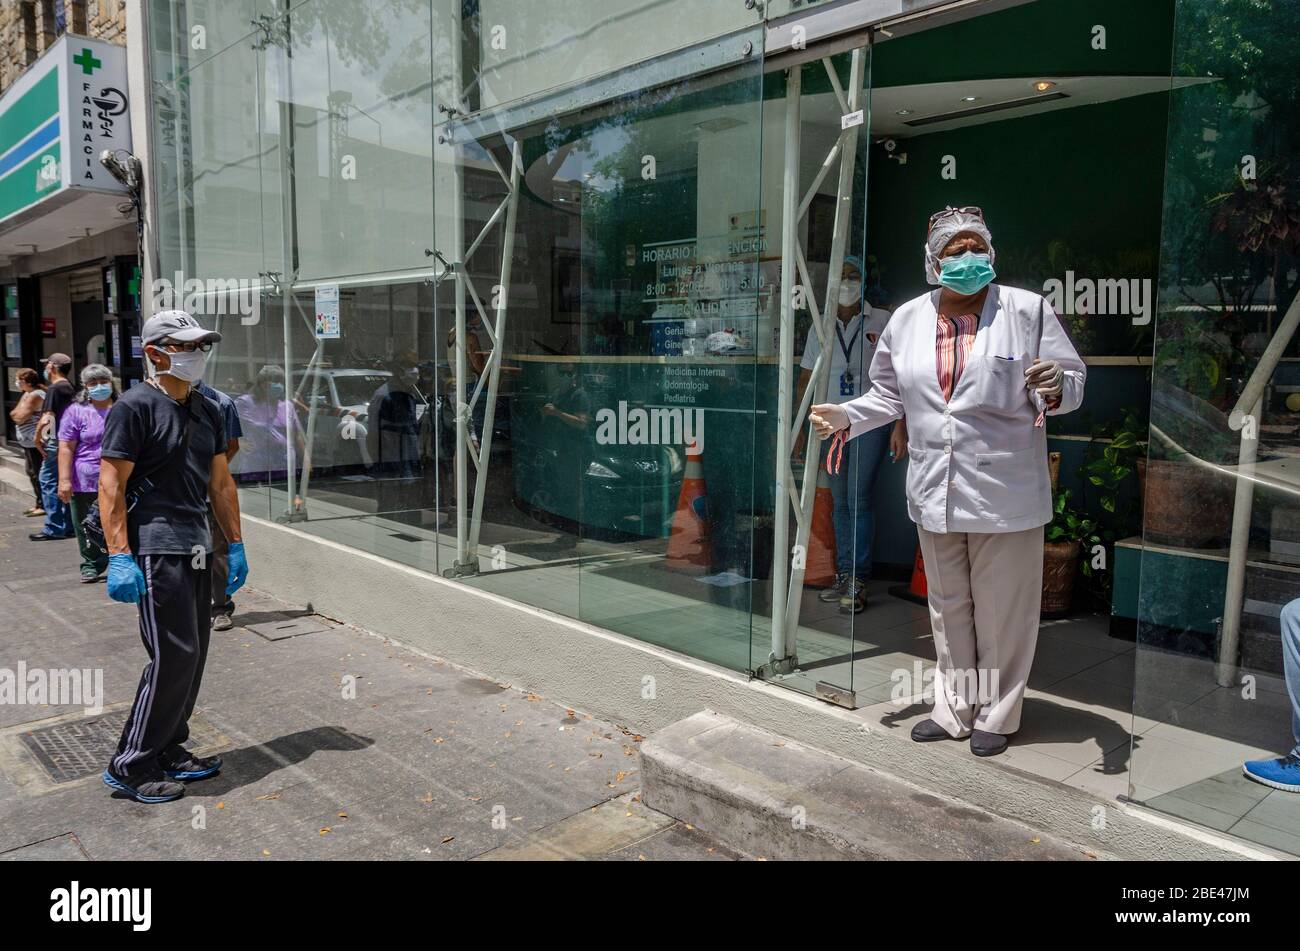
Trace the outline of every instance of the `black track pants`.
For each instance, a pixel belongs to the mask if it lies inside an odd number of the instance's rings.
[[[209,567],[194,568],[195,556],[188,555],[144,555],[135,557],[146,580],[147,591],[139,603],[141,637],[149,657],[111,767],[116,775],[132,778],[152,774],[159,769],[158,757],[164,750],[188,740],[188,720],[193,711],[201,683],[211,631],[211,588]]]

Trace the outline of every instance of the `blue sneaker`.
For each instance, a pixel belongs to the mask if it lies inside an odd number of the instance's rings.
[[[163,770],[168,779],[180,781],[189,781],[205,779],[217,773],[223,764],[219,756],[207,757],[200,757],[182,748],[178,748],[173,755],[163,759]]]
[[[1246,777],[1267,786],[1287,792],[1300,793],[1300,757],[1293,753],[1279,759],[1248,761],[1243,765],[1243,772]]]
[[[184,794],[184,786],[177,782],[171,782],[159,775],[134,781],[116,775],[107,767],[101,776],[104,784],[138,802],[150,804],[168,802],[181,798]]]

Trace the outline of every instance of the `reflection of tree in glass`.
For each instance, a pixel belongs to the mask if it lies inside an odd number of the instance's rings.
[[[1227,336],[1232,353],[1218,373],[1200,374],[1205,381],[1241,372],[1254,362],[1241,353],[1246,333],[1266,329],[1266,322],[1246,309],[1269,291],[1279,314],[1300,288],[1295,266],[1300,248],[1300,209],[1295,192],[1300,125],[1294,108],[1300,89],[1300,0],[1224,0],[1184,2],[1178,4],[1175,76],[1212,77],[1214,81],[1175,91],[1170,121],[1164,228],[1164,286],[1177,288],[1177,298],[1165,304],[1166,313],[1179,304],[1198,304],[1209,309],[1216,329]],[[1189,319],[1168,312],[1161,317],[1168,322]],[[1188,326],[1188,336],[1200,336],[1203,328]],[[1242,176],[1245,168],[1254,165],[1254,179]]]

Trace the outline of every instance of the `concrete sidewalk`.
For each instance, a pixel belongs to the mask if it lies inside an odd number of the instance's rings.
[[[190,785],[183,800],[149,807],[113,797],[99,778],[146,659],[133,606],[110,602],[103,586],[78,583],[76,542],[29,542],[37,521],[20,515],[27,499],[10,484],[0,485],[0,669],[38,671],[73,668],[102,670],[104,712],[87,716],[82,707],[0,703],[0,859],[77,858],[106,859],[468,859],[472,858],[735,859],[739,853],[639,803],[639,737],[615,725],[514,689],[246,589],[237,595],[236,629],[214,634],[193,730],[202,752],[220,751],[226,765],[217,777]],[[272,629],[297,618],[304,633]],[[252,586],[257,583],[258,555],[250,551]]]

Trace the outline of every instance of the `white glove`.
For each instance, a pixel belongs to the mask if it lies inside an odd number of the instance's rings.
[[[820,439],[825,440],[837,431],[849,427],[849,418],[841,405],[833,404],[818,404],[811,407],[809,415],[809,421],[812,425],[816,434]]]
[[[1046,401],[1050,403],[1059,399],[1063,392],[1064,370],[1058,362],[1051,360],[1041,360],[1036,357],[1032,364],[1025,372],[1025,378],[1026,386],[1031,390],[1036,392]]]

